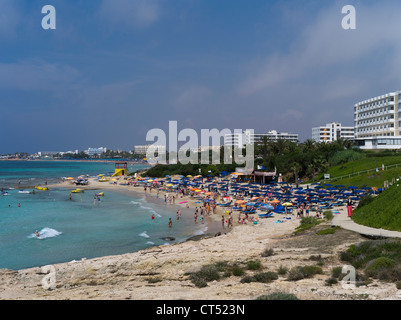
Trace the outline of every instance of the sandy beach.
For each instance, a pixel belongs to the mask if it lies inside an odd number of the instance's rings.
[[[341,229],[332,234],[319,237],[315,230],[295,235],[294,230],[299,224],[299,220],[294,218],[281,223],[275,223],[283,216],[275,214],[272,218],[260,219],[257,224],[237,225],[229,232],[195,241],[191,240],[183,243],[153,247],[133,253],[68,262],[52,265],[53,286],[46,285],[50,270],[39,267],[16,271],[4,269],[0,270],[0,299],[39,299],[52,300],[56,299],[113,300],[129,299],[138,300],[208,300],[212,299],[227,300],[251,300],[263,295],[276,292],[292,293],[300,299],[324,300],[331,299],[400,299],[401,295],[394,284],[374,281],[368,285],[345,289],[339,284],[328,286],[325,281],[330,277],[332,268],[344,265],[339,258],[339,252],[346,249],[349,245],[365,240],[359,234]],[[241,281],[241,276],[229,276],[209,282],[206,287],[200,288],[191,283],[190,274],[200,270],[205,265],[221,262],[244,266],[250,261],[260,261],[262,272],[276,272],[280,267],[290,269],[297,266],[316,265],[316,256],[324,273],[309,278],[290,282],[284,274],[269,283],[254,282],[246,283]],[[89,186],[78,186],[84,189],[117,189],[144,193],[143,187],[123,186],[91,181]],[[188,196],[180,200],[187,202],[190,207],[195,208],[198,204]],[[218,221],[225,208],[218,208],[218,212],[209,216]],[[72,187],[67,181],[50,187]],[[319,225],[320,229],[330,227],[330,222]],[[262,256],[266,249],[270,249],[273,254]],[[256,271],[246,270],[246,275],[253,275]]]

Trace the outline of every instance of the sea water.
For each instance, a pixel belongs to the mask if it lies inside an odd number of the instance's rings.
[[[7,268],[16,270],[26,268],[89,258],[128,253],[158,245],[167,245],[185,240],[192,236],[208,232],[208,225],[199,223],[195,224],[193,218],[193,210],[167,204],[162,199],[128,190],[121,192],[106,190],[87,190],[83,193],[73,193],[70,201],[70,189],[57,188],[46,191],[36,190],[35,194],[19,193],[19,189],[10,189],[7,196],[0,196],[0,268]],[[176,220],[176,211],[181,209],[181,220]],[[104,196],[97,199],[94,194],[104,191]],[[173,227],[169,228],[168,223],[170,217],[173,222]],[[40,172],[35,179],[39,179],[45,172]],[[38,230],[39,236],[34,233]],[[22,170],[21,177],[25,174]]]

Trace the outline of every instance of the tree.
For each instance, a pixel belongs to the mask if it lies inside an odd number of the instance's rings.
[[[293,164],[291,166],[290,170],[294,173],[295,183],[298,184],[298,181],[299,177],[298,177],[300,170],[301,172],[302,166],[297,162],[293,162]]]

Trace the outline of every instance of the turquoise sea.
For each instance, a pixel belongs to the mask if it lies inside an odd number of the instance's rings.
[[[6,268],[15,270],[82,259],[133,252],[156,245],[165,245],[184,241],[192,236],[207,233],[209,225],[199,223],[195,225],[193,219],[193,210],[167,204],[162,199],[129,190],[122,192],[105,190],[99,202],[94,200],[94,194],[104,190],[89,190],[83,193],[75,194],[69,199],[70,189],[52,189],[48,191],[36,190],[35,194],[21,193],[16,184],[20,180],[20,185],[30,191],[30,187],[46,180],[50,183],[60,181],[60,177],[87,174],[92,176],[114,171],[114,163],[89,162],[27,161],[0,161],[0,185],[8,195],[0,196],[0,268]],[[143,165],[131,165],[129,172],[146,167]],[[177,222],[176,215],[177,209],[181,209],[181,219]],[[173,229],[168,227],[169,217],[173,222]],[[36,230],[40,233],[39,238],[34,234]],[[164,239],[171,236],[174,240]]]

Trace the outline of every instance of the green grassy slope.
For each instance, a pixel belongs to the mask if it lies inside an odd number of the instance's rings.
[[[397,231],[401,231],[401,184],[399,187],[395,184],[375,198],[375,199],[363,207],[355,209],[352,219],[357,223],[371,227]]]
[[[340,165],[329,168],[328,172],[332,178],[341,176],[345,176],[341,179],[337,179],[333,180],[332,184],[353,185],[360,187],[364,186],[377,187],[383,187],[384,180],[391,182],[392,178],[397,178],[401,176],[401,166],[388,168],[386,167],[397,164],[401,164],[401,156],[388,156],[386,157],[368,157],[355,161],[344,164],[343,167]],[[365,171],[368,170],[374,170],[367,173],[362,173],[358,175],[352,175],[353,174],[361,171]],[[382,164],[385,164],[386,170],[382,172]],[[380,171],[376,172],[375,170],[378,165]]]

